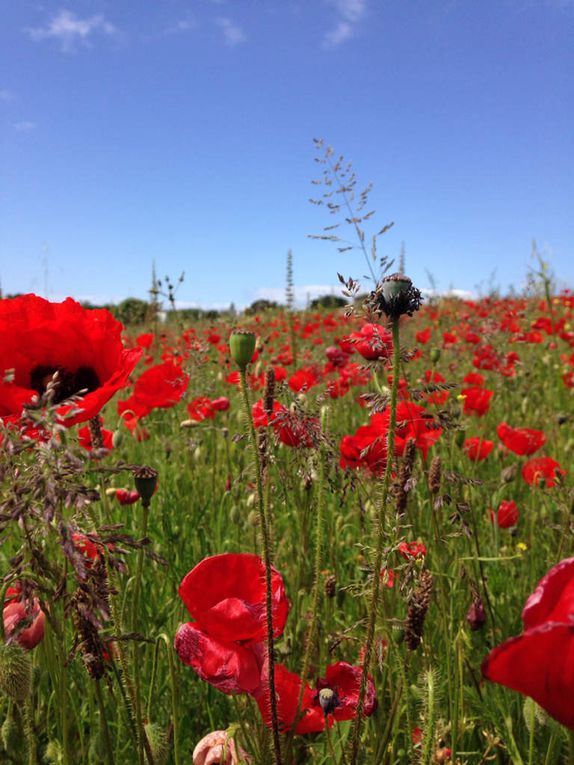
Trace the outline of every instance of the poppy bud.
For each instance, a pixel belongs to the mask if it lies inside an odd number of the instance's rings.
[[[116,448],[120,446],[124,439],[124,435],[122,429],[118,429],[113,432],[112,439],[112,444],[114,448]]]
[[[254,333],[247,330],[235,329],[231,334],[229,341],[230,354],[233,359],[240,369],[244,371],[251,360],[256,347],[256,337]]]
[[[430,359],[433,364],[435,364],[439,361],[441,356],[441,352],[440,348],[434,347],[430,350]]]
[[[158,477],[158,472],[154,469],[148,466],[143,466],[135,469],[134,472],[134,479],[135,485],[144,505],[148,505],[156,489]]]
[[[481,598],[478,596],[473,598],[473,602],[467,612],[466,619],[472,631],[478,631],[486,624],[486,615],[483,603]]]
[[[32,664],[29,653],[16,644],[0,645],[0,689],[13,700],[17,702],[25,701],[29,697],[32,687]]]

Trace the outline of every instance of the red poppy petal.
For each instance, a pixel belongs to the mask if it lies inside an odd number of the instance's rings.
[[[527,600],[522,613],[522,618],[525,630],[538,626],[545,622],[551,621],[558,622],[565,622],[574,621],[574,557],[562,561],[551,569],[540,581],[535,590]]]
[[[482,664],[482,673],[488,679],[531,697],[553,717],[568,728],[574,730],[574,705],[571,701],[574,697],[574,625],[550,622],[527,631],[522,635],[508,640],[493,650]]]
[[[260,686],[260,670],[255,654],[246,647],[240,645],[220,642],[200,630],[192,623],[186,623],[179,628],[176,634],[174,645],[180,659],[195,670],[200,678],[227,694],[246,692],[252,693]]]

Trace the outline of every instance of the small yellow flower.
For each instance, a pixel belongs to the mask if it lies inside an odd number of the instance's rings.
[[[464,394],[458,394],[456,398],[457,398],[457,400],[461,401],[465,400],[467,396]]]
[[[521,542],[517,543],[516,548],[519,553],[523,553],[527,551],[528,547],[524,542]]]

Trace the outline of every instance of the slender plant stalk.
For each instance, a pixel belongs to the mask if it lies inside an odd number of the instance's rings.
[[[274,640],[272,602],[272,585],[271,546],[265,508],[260,454],[259,452],[256,433],[252,417],[249,399],[245,368],[241,368],[240,377],[245,419],[248,426],[253,455],[257,490],[257,501],[261,531],[266,584],[266,612],[269,686],[275,765],[282,765],[281,749],[275,682]]]
[[[110,735],[101,689],[100,680],[96,679],[95,684],[98,707],[100,719],[100,724],[103,735],[104,747],[106,757],[105,758],[108,765],[114,765],[114,760]]]
[[[568,731],[569,743],[569,757],[568,761],[569,765],[574,765],[574,731],[570,730]]]
[[[142,714],[141,673],[141,663],[139,659],[139,647],[136,641],[133,645],[134,679],[134,711],[137,723],[138,731],[140,731]],[[139,599],[141,588],[141,583],[143,572],[144,552],[143,548],[139,548],[138,553],[134,583],[134,588],[132,600],[132,606],[130,623],[132,631],[136,631],[138,619]],[[150,506],[149,500],[142,503],[143,508],[142,529],[141,531],[143,539],[147,534]],[[141,745],[144,744],[141,733],[137,736]]]
[[[394,452],[397,402],[400,366],[399,319],[395,318],[392,322],[393,352],[393,377],[390,402],[390,414],[387,447],[387,458],[377,519],[377,531],[376,550],[373,573],[371,598],[363,663],[359,694],[351,737],[351,746],[350,761],[351,765],[356,765],[358,756],[364,704],[367,687],[369,669],[371,661],[380,593],[380,571],[382,563],[384,540],[385,520]]]
[[[311,655],[317,632],[320,594],[323,530],[323,505],[324,501],[326,476],[325,455],[320,451],[319,456],[320,461],[319,482],[319,488],[315,516],[315,546],[314,577],[310,625],[307,635],[301,675],[301,685],[298,698],[297,710],[290,733],[292,735],[300,717],[302,701],[310,667]],[[325,422],[322,427],[325,429]]]

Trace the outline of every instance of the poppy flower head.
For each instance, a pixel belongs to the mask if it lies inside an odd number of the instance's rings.
[[[528,456],[533,454],[541,448],[546,443],[546,437],[543,431],[526,428],[512,428],[502,421],[497,428],[497,434],[501,440],[508,449],[516,454],[523,456]]]
[[[553,488],[562,477],[566,475],[566,472],[557,461],[549,457],[540,457],[530,459],[523,465],[522,472],[522,476],[527,483],[534,486],[539,486],[549,488]]]
[[[528,599],[522,614],[524,632],[520,635],[509,639],[492,650],[482,665],[482,673],[488,679],[531,697],[553,717],[568,728],[574,731],[574,707],[571,702],[574,695],[574,557],[561,562],[551,569],[539,583],[535,591]]]
[[[215,639],[226,642],[232,641],[253,642],[264,640],[266,633],[265,600],[265,569],[262,561],[257,555],[245,553],[226,553],[205,558],[184,577],[179,589],[179,594],[191,616],[196,620],[197,626]],[[272,587],[274,632],[277,637],[282,634],[290,607],[286,596],[282,576],[273,568],[272,575]]]
[[[43,394],[57,372],[57,380],[53,402],[57,404],[75,395],[82,395],[74,405],[60,408],[66,427],[94,418],[114,394],[126,385],[129,377],[142,353],[141,349],[124,350],[121,337],[122,325],[106,309],[87,309],[69,297],[63,303],[53,303],[31,294],[0,301],[0,357],[2,361],[2,373],[9,368],[14,370],[13,381],[0,383],[0,417],[20,416],[23,405],[30,402],[35,396]]]

